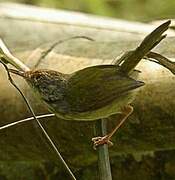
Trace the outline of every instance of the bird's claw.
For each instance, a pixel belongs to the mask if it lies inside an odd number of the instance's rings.
[[[125,114],[129,114],[133,111],[133,107],[129,105],[125,106],[124,105],[121,109],[122,113]]]
[[[93,149],[95,149],[96,151],[96,149],[99,145],[103,145],[106,144],[110,146],[114,145],[113,144],[110,140],[109,136],[105,135],[107,136],[99,137],[101,136],[92,138],[92,142],[95,143],[93,145]]]

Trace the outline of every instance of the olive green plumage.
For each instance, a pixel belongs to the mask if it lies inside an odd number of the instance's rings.
[[[144,85],[144,83],[140,81],[137,81],[124,74],[120,72],[119,68],[115,65],[100,65],[86,68],[69,75],[61,74],[58,72],[50,70],[37,70],[28,72],[23,75],[27,81],[39,95],[49,106],[51,110],[55,113],[61,118],[68,120],[95,120],[100,118],[104,118],[121,111],[121,107],[132,101],[132,97],[129,92],[139,87]]]
[[[167,21],[161,25],[157,28],[145,38],[141,44],[135,50],[131,51],[123,56],[118,60],[123,63],[116,65],[101,65],[85,68],[76,72],[72,74],[63,74],[56,71],[48,70],[37,70],[20,73],[21,72],[17,71],[12,72],[20,75],[24,77],[29,84],[39,95],[54,113],[59,117],[66,120],[94,120],[98,119],[105,118],[113,114],[120,113],[123,107],[127,105],[132,102],[134,95],[133,90],[145,84],[130,77],[135,77],[137,80],[138,71],[134,71],[134,69],[141,59],[165,37],[163,34],[169,27],[170,21]]]
[[[143,85],[145,83],[138,81],[137,81],[122,73],[120,71],[118,67],[114,65],[98,65],[100,66],[95,66],[87,68],[84,69],[77,72],[69,78],[68,83],[68,87],[66,95],[66,99],[69,103],[71,107],[71,110],[79,112],[83,112],[96,110],[105,106],[109,104],[122,95],[125,94],[130,91]]]

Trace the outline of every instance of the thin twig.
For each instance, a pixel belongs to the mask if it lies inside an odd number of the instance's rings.
[[[58,45],[63,43],[64,42],[75,39],[80,39],[78,38],[83,39],[85,39],[90,41],[94,41],[95,40],[89,37],[83,36],[74,36],[72,37],[60,40],[52,44],[47,50],[43,51],[41,56],[40,57],[37,61],[37,62],[34,67],[34,68],[38,67],[38,66],[43,59]]]
[[[2,130],[16,125],[19,124],[33,120],[35,120],[34,117],[30,117],[28,118],[27,118],[17,121],[10,123],[7,124],[0,127],[0,130]],[[39,115],[35,117],[38,119],[43,119],[41,118],[52,117],[56,115],[54,114],[45,114],[43,115]]]
[[[149,52],[145,57],[145,59],[149,59],[148,60],[159,64],[160,65],[161,65],[168,69],[174,74],[175,74],[175,62],[170,61],[169,59],[165,57],[158,53],[153,52]]]
[[[6,64],[2,61],[1,62],[4,66],[7,72],[8,77],[10,82],[18,91],[21,95],[30,111],[36,121],[38,125],[41,129],[45,136],[48,140],[57,154],[59,158],[65,167],[69,174],[73,180],[77,180],[76,179],[74,175],[66,163],[58,150],[56,146],[52,140],[49,136],[48,134],[40,122],[37,118],[30,104],[27,99],[23,93],[19,88],[14,82],[8,70],[8,68]]]
[[[110,165],[109,154],[108,149],[108,145],[106,144],[102,144],[104,145],[101,145],[97,147],[98,155],[98,161],[99,175],[99,179],[102,180],[112,180],[111,170]],[[95,136],[103,136],[107,134],[106,125],[107,127],[107,120],[105,119],[100,119],[102,120],[98,120],[95,125]]]
[[[30,70],[29,67],[28,67],[23,63],[22,62],[22,61],[15,57],[14,57],[5,44],[1,38],[0,40],[0,58],[4,58],[3,59],[2,61],[6,64],[8,63],[12,65],[17,68],[17,69],[22,71],[25,72]],[[89,37],[83,36],[74,36],[69,38],[68,38],[55,42],[50,48],[43,52],[42,56],[41,56],[37,62],[38,63],[34,66],[37,67],[37,66],[41,60],[45,58],[52,50],[56,45],[57,47],[57,45],[69,40],[81,38],[91,41],[93,41],[95,40]]]
[[[148,60],[152,62],[156,63],[166,68],[174,74],[175,74],[175,62],[172,62],[171,60],[164,56],[158,53],[151,51],[143,57],[143,59]],[[125,52],[123,55],[118,57],[112,61],[112,64],[118,65],[122,64],[125,59],[126,57],[127,59],[127,55],[128,56],[134,51],[127,51],[129,52]]]

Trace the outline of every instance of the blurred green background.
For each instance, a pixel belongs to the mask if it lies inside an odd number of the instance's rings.
[[[11,2],[14,2],[30,4],[40,6],[55,8],[58,8],[70,10],[80,11],[88,13],[100,15],[105,16],[115,17],[117,18],[131,20],[144,21],[144,22],[161,19],[166,18],[174,18],[175,16],[175,0],[11,0]]]

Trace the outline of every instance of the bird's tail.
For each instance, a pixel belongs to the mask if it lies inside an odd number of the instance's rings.
[[[152,49],[157,45],[159,44],[161,40],[163,40],[166,36],[167,35],[162,35],[169,27],[169,26],[171,22],[170,20],[162,24],[153,31],[147,36],[145,38],[142,42],[135,50],[131,51],[126,55],[126,54],[120,58],[124,61],[123,62],[120,67],[121,71],[127,74],[132,71],[143,57]]]

